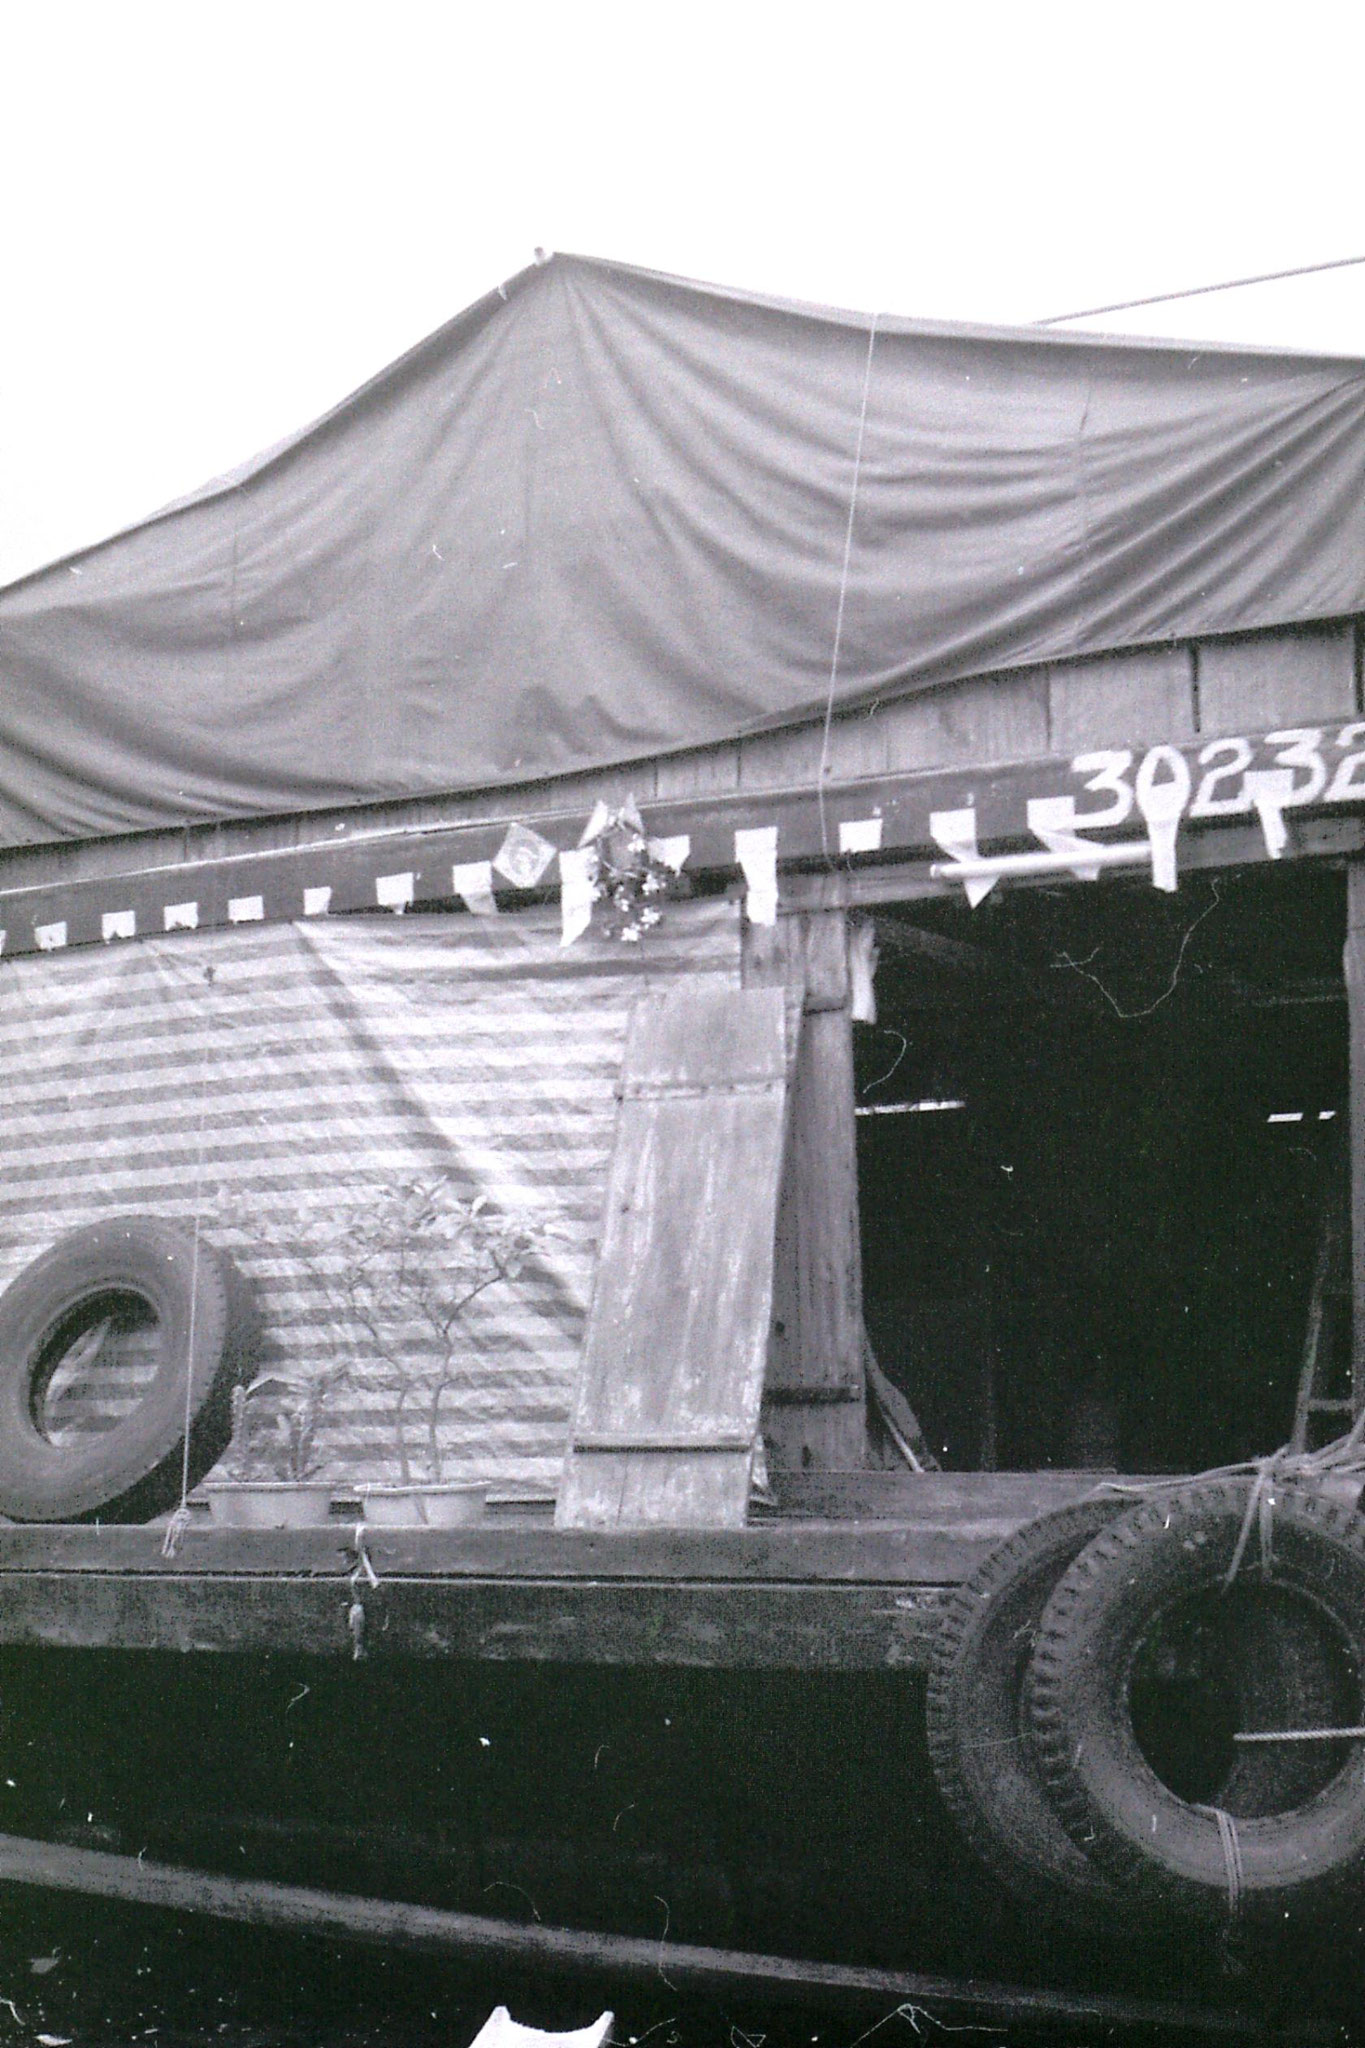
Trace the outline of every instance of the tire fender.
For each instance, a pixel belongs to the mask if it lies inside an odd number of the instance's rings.
[[[1278,1784],[1291,1805],[1234,1819],[1236,1870],[1228,1868],[1231,1840],[1211,1806],[1183,1799],[1157,1776],[1138,1744],[1129,1707],[1135,1661],[1158,1623],[1201,1594],[1218,1601],[1247,1514],[1250,1479],[1204,1481],[1145,1502],[1095,1537],[1061,1578],[1042,1617],[1027,1687],[1031,1735],[1043,1780],[1068,1833],[1114,1878],[1155,1904],[1216,1919],[1226,1918],[1235,1890],[1244,1914],[1270,1919],[1329,1910],[1352,1891],[1365,1867],[1365,1766],[1359,1744],[1343,1744],[1307,1797],[1295,1772],[1280,1770]],[[1344,1506],[1305,1486],[1275,1485],[1269,1570],[1252,1542],[1237,1571],[1244,1598],[1260,1585],[1320,1640],[1328,1634],[1351,1681],[1351,1726],[1361,1722],[1360,1678],[1365,1672],[1365,1523]],[[1288,1714],[1310,1696],[1289,1676],[1276,1693],[1259,1689],[1258,1712],[1278,1699]],[[1278,1772],[1270,1765],[1260,1784],[1274,1792]]]
[[[125,1214],[71,1231],[22,1271],[0,1298],[0,1512],[20,1521],[147,1520],[179,1500],[189,1419],[189,1482],[194,1485],[225,1450],[231,1432],[231,1389],[250,1372],[257,1325],[249,1290],[230,1260],[189,1227],[154,1216]],[[132,1407],[108,1428],[57,1443],[39,1427],[44,1381],[79,1332],[98,1321],[102,1305],[130,1298],[143,1304],[156,1326],[156,1363],[151,1379]]]
[[[945,1802],[970,1846],[1011,1892],[1068,1914],[1113,1902],[1115,1888],[1071,1838],[1050,1803],[1023,1721],[1024,1681],[1036,1631],[1053,1588],[1081,1550],[1126,1510],[1127,1502],[1113,1497],[1078,1503],[1029,1523],[993,1552],[953,1596],[935,1636],[926,1703],[928,1743],[934,1776]]]

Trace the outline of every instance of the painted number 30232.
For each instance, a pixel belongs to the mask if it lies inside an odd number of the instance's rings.
[[[1167,816],[1207,819],[1324,804],[1365,802],[1365,722],[1353,722],[1333,732],[1323,728],[1288,728],[1267,734],[1258,742],[1238,736],[1210,741],[1193,757],[1166,743],[1145,751],[1134,770],[1135,752],[1129,748],[1078,754],[1071,765],[1091,803],[1075,803],[1074,825],[1088,828],[1121,825],[1135,809],[1148,818],[1155,807]]]

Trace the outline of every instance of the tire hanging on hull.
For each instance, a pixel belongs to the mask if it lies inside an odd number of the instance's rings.
[[[958,1590],[938,1627],[927,1689],[927,1729],[931,1763],[940,1792],[972,1849],[1014,1894],[1070,1917],[1114,1904],[1116,1888],[1068,1834],[1051,1803],[1025,1728],[1023,1694],[1029,1659],[1040,1619],[1056,1584],[1080,1552],[1127,1509],[1125,1501],[1114,1497],[1078,1503],[1029,1523],[996,1550]]]
[[[1143,1699],[1153,1682],[1179,1682],[1182,1657],[1197,1661],[1222,1630],[1235,1630],[1240,1601],[1245,1622],[1231,1660],[1233,1711],[1283,1730],[1307,1714],[1309,1726],[1361,1725],[1365,1670],[1365,1520],[1308,1487],[1275,1486],[1268,1551],[1251,1543],[1228,1584],[1249,1509],[1251,1480],[1211,1480],[1150,1499],[1094,1538],[1062,1577],[1042,1617],[1026,1690],[1036,1756],[1051,1800],[1071,1836],[1120,1884],[1151,1905],[1224,1920],[1231,1909],[1268,1920],[1331,1910],[1351,1897],[1365,1871],[1365,1776],[1358,1742],[1314,1743],[1308,1765],[1268,1744],[1265,1764],[1242,1754],[1220,1789],[1193,1784],[1173,1742],[1163,1752],[1144,1722]],[[1235,1678],[1237,1658],[1261,1658],[1255,1683]],[[1263,1668],[1272,1656],[1286,1660],[1278,1675]],[[1201,1693],[1190,1683],[1191,1715]]]
[[[249,1374],[257,1322],[246,1283],[228,1258],[188,1227],[150,1215],[115,1216],[70,1232],[24,1269],[0,1298],[0,1512],[20,1521],[144,1521],[174,1505],[181,1493],[188,1420],[190,1484],[195,1484],[221,1455],[231,1435],[231,1388]],[[54,1396],[64,1382],[99,1369],[108,1344],[115,1350],[131,1331],[137,1335],[142,1367],[85,1427],[56,1428]]]

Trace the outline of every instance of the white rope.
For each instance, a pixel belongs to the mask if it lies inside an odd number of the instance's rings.
[[[194,1412],[195,1373],[194,1368],[197,1327],[197,1304],[209,1050],[206,1028],[201,1065],[196,1143],[189,1313],[186,1363],[180,1500],[167,1526],[162,1548],[162,1555],[172,1559],[191,1520],[188,1498],[190,1486],[191,1434]]]
[[[833,709],[838,678],[846,600],[869,397],[870,381],[879,315],[874,313],[870,323],[863,378],[852,482],[849,500],[820,760],[817,779],[817,796],[821,833],[822,851],[827,857],[829,852],[824,787],[829,755]]]
[[[1221,1809],[1211,1806],[1196,1806],[1194,1810],[1212,1819],[1217,1826],[1224,1864],[1227,1912],[1229,1920],[1235,1920],[1239,1915],[1244,1887],[1244,1871],[1239,1837],[1233,1817]]]
[[[1235,1732],[1232,1738],[1235,1743],[1311,1742],[1365,1739],[1365,1726],[1327,1728]]]

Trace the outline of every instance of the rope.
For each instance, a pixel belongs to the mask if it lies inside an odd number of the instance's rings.
[[[191,1435],[194,1411],[194,1366],[197,1319],[197,1302],[209,1051],[206,1031],[201,1066],[196,1144],[189,1312],[186,1362],[180,1500],[168,1523],[162,1548],[162,1555],[169,1559],[176,1555],[180,1542],[192,1519],[188,1503],[190,1487]]]
[[[1222,1591],[1230,1590],[1236,1578],[1248,1546],[1253,1526],[1258,1528],[1262,1574],[1268,1576],[1273,1562],[1273,1518],[1274,1502],[1273,1485],[1279,1469],[1280,1452],[1258,1462],[1231,1562],[1222,1581]]]
[[[1250,1477],[1254,1482],[1226,1584],[1230,1584],[1242,1561],[1253,1526],[1259,1523],[1263,1565],[1270,1564],[1274,1481],[1297,1482],[1359,1475],[1365,1483],[1365,1409],[1347,1434],[1313,1452],[1298,1452],[1288,1444],[1266,1457],[1205,1470],[1201,1473],[1140,1481],[1103,1480],[1095,1491],[1130,1495],[1137,1499],[1224,1478]]]
[[[366,1610],[360,1595],[360,1584],[362,1580],[372,1589],[377,1589],[380,1583],[369,1556],[366,1544],[366,1531],[364,1523],[359,1522],[350,1547],[358,1562],[348,1575],[351,1598],[347,1611],[347,1626],[352,1642],[352,1661],[363,1661],[367,1654],[366,1630],[367,1622]]]
[[[825,781],[828,765],[833,708],[838,677],[847,591],[873,359],[879,315],[874,313],[869,327],[853,470],[844,543],[821,752],[817,778],[817,798],[820,822],[822,851],[828,859],[829,850],[825,803]]]
[[[1232,1739],[1238,1743],[1300,1742],[1365,1739],[1365,1726],[1348,1727],[1240,1732],[1234,1732]]]
[[[1217,1807],[1196,1805],[1194,1810],[1214,1820],[1217,1826],[1224,1864],[1227,1915],[1230,1922],[1238,1919],[1244,1890],[1244,1870],[1239,1838],[1235,1822],[1227,1812]]]

